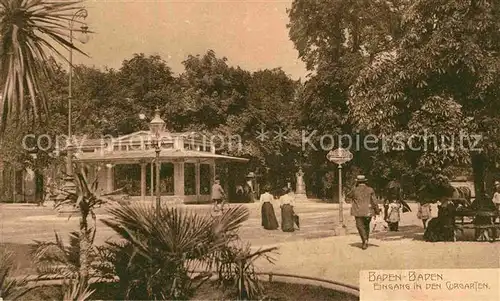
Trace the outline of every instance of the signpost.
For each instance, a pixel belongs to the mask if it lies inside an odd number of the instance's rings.
[[[326,156],[329,161],[334,163],[338,165],[339,181],[338,187],[339,203],[339,228],[336,235],[338,235],[342,228],[345,232],[345,227],[343,217],[343,208],[342,185],[342,165],[348,162],[353,159],[353,155],[348,149],[339,148],[331,151]]]

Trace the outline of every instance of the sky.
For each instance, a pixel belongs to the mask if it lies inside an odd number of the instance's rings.
[[[87,43],[80,46],[90,57],[75,54],[73,59],[75,64],[83,64],[98,67],[119,68],[124,60],[131,58],[134,53],[159,54],[177,74],[183,71],[182,61],[189,55],[203,54],[210,49],[214,50],[218,57],[226,56],[230,65],[253,71],[261,69],[280,67],[294,79],[304,78],[306,74],[305,66],[298,58],[298,53],[288,36],[286,9],[290,7],[293,0],[157,0],[88,0],[85,4],[89,14],[86,20],[90,30],[94,32]]]

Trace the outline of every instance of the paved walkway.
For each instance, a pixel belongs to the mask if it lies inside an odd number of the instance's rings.
[[[500,243],[475,242],[435,243],[430,243],[406,237],[404,232],[397,236],[393,236],[389,239],[380,234],[370,239],[370,247],[366,250],[362,250],[359,238],[355,235],[351,235],[339,237],[333,237],[279,244],[279,255],[275,256],[277,260],[274,266],[266,262],[259,262],[258,266],[263,271],[272,271],[278,273],[288,273],[339,281],[354,285],[359,285],[359,274],[360,270],[385,269],[416,269],[449,268],[500,268]]]
[[[55,231],[62,234],[78,230],[78,217],[76,216],[70,218],[58,215],[50,206],[40,208],[35,205],[13,204],[2,204],[0,208],[0,241],[4,242],[25,244],[32,243],[34,239],[39,240],[53,240]],[[240,231],[241,237],[255,246],[325,237],[334,235],[334,227],[338,219],[338,204],[312,203],[297,204],[296,211],[300,215],[302,229],[294,233],[285,233],[281,231],[266,231],[260,227],[260,204],[256,203],[250,204],[241,204],[249,209],[250,217],[243,225]],[[96,241],[99,245],[112,236],[113,232],[99,221]],[[184,208],[203,214],[209,214],[211,205],[188,205]],[[98,219],[103,219],[107,217],[105,209],[97,209]],[[353,223],[349,216],[349,207],[344,212],[346,222]],[[279,222],[281,218],[279,207],[275,205],[276,214]],[[350,228],[355,231],[354,227]]]
[[[296,211],[301,217],[301,230],[293,233],[286,233],[279,231],[265,231],[260,226],[260,208],[258,204],[246,204],[250,211],[250,218],[243,226],[240,232],[242,239],[250,242],[255,248],[269,246],[279,246],[279,254],[275,256],[277,260],[274,266],[262,260],[256,264],[260,270],[294,274],[322,278],[358,285],[359,272],[364,269],[414,269],[437,268],[500,268],[500,242],[493,243],[481,242],[430,243],[422,241],[423,229],[420,221],[416,217],[416,207],[412,205],[414,211],[403,215],[400,232],[384,232],[372,234],[370,241],[370,247],[366,250],[362,250],[349,210],[345,210],[345,218],[350,234],[345,236],[333,237],[333,230],[338,219],[338,210],[336,205],[320,203],[305,203],[297,205]],[[65,233],[78,229],[78,218],[57,217],[51,209],[31,206],[7,205],[0,205],[0,242],[29,243],[35,240],[53,240],[54,231]],[[99,224],[97,243],[101,243],[112,235],[111,231]],[[210,207],[206,205],[189,205],[190,209],[207,213]],[[280,220],[279,208],[275,205],[278,220]],[[105,212],[101,211],[100,218],[105,217]]]

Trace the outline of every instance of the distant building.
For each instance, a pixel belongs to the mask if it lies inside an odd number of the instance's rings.
[[[159,132],[159,140],[155,134],[154,125],[164,124],[157,111],[148,131],[140,131],[114,138],[102,139],[79,139],[74,151],[74,161],[83,166],[89,180],[97,179],[98,189],[102,192],[110,192],[123,187],[126,193],[132,196],[131,200],[153,200],[156,195],[155,165],[157,141],[161,141],[159,158],[161,163],[160,182],[160,189],[162,201],[176,200],[186,203],[201,203],[210,201],[210,192],[216,171],[216,166],[231,162],[247,163],[248,159],[216,154],[215,144],[223,137],[217,137],[219,140],[195,132],[175,133],[168,132],[163,129]],[[44,183],[61,180],[65,165],[50,167],[43,176],[35,173],[30,169],[12,166],[5,162],[0,162],[0,185],[3,195],[2,201],[21,203],[29,202],[33,203],[43,196]],[[237,176],[229,173],[228,182]]]
[[[155,169],[156,147],[158,140],[153,133],[154,122],[164,123],[157,110],[149,131],[141,131],[115,138],[104,140],[87,140],[75,155],[75,161],[83,164],[90,178],[97,178],[101,190],[108,193],[126,185],[129,193],[141,200],[154,199],[156,192]],[[158,139],[161,143],[160,160],[161,164],[160,183],[162,198],[176,200],[181,200],[186,203],[193,203],[208,202],[217,164],[225,162],[236,162],[247,163],[248,159],[216,154],[214,140],[207,136],[195,132],[173,133],[162,130]],[[117,186],[117,181],[124,176],[129,178]],[[131,176],[135,174],[139,176],[136,178]]]

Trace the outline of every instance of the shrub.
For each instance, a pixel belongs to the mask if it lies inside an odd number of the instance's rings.
[[[108,278],[117,277],[124,294],[121,298],[126,299],[166,299],[179,300],[188,298],[197,286],[209,279],[211,274],[207,272],[194,277],[190,271],[202,268],[208,271],[212,268],[217,252],[225,248],[231,243],[239,239],[236,232],[244,221],[248,219],[248,209],[241,207],[230,208],[217,218],[213,218],[207,215],[200,215],[177,208],[162,208],[158,216],[154,208],[145,206],[130,206],[126,205],[110,209],[109,213],[113,218],[102,221],[114,230],[123,240],[118,243],[109,241],[105,248],[100,248],[102,271]]]
[[[236,292],[239,300],[252,300],[260,298],[263,293],[263,287],[260,282],[255,270],[254,263],[256,260],[263,257],[273,264],[275,260],[269,255],[278,249],[275,247],[262,249],[252,252],[249,244],[242,246],[238,245],[224,247],[217,255],[217,261],[218,265],[217,269],[218,279],[218,283],[225,289],[234,289]]]

